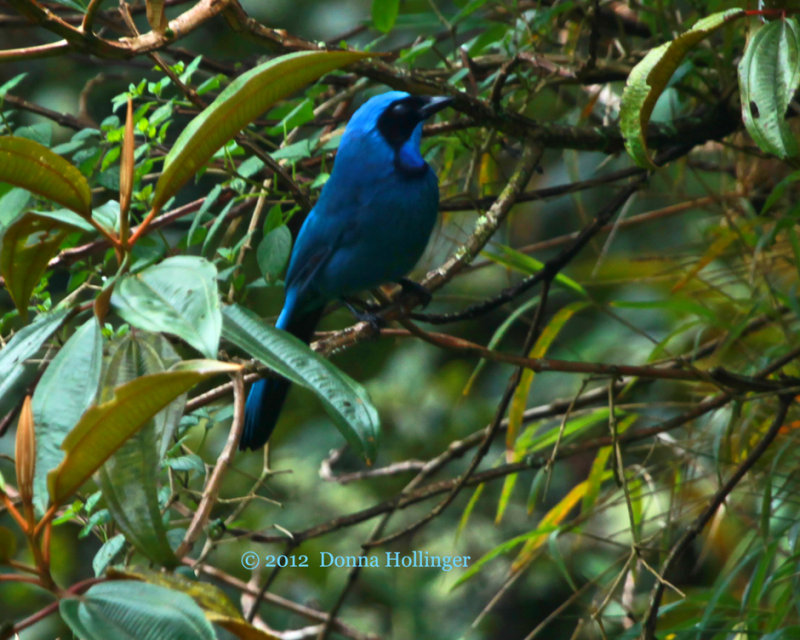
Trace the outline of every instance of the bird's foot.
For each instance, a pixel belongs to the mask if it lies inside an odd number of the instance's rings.
[[[368,306],[363,310],[358,308],[350,301],[346,299],[342,299],[343,303],[358,321],[368,323],[375,335],[379,334],[381,328],[385,326],[385,321],[369,309],[374,308],[373,306]]]
[[[425,308],[430,302],[432,298],[432,295],[429,290],[419,283],[407,278],[401,278],[398,282],[404,294],[412,294],[419,298],[422,308]]]

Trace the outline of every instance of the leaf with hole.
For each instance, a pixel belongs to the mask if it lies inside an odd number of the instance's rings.
[[[749,42],[738,68],[742,114],[747,131],[761,150],[783,158],[798,155],[797,139],[786,121],[787,109],[800,83],[800,26],[794,16],[766,23],[753,36]]]

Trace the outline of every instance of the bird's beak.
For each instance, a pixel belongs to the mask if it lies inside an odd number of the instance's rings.
[[[426,119],[443,109],[452,104],[453,100],[451,97],[439,96],[431,97],[426,98],[427,103],[418,110],[423,119]]]

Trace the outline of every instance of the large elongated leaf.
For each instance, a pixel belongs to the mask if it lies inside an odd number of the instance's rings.
[[[47,504],[47,473],[58,465],[64,456],[60,447],[67,434],[77,423],[83,413],[94,401],[99,385],[103,354],[101,330],[93,315],[88,321],[78,328],[50,363],[38,384],[32,400],[36,435],[36,470],[34,482],[34,504],[40,512],[45,512]]]
[[[0,241],[0,272],[5,280],[6,286],[16,306],[23,318],[27,317],[27,307],[31,295],[47,268],[49,261],[58,251],[60,245],[69,232],[70,228],[53,219],[27,213],[6,229]]]
[[[28,139],[11,136],[2,136],[0,140],[0,182],[7,182],[23,188],[72,210],[86,217],[90,216],[91,204],[91,191],[87,181],[75,166],[43,145]]]
[[[325,359],[314,352],[305,344],[290,334],[265,323],[253,313],[237,305],[230,305],[223,309],[223,336],[263,363],[288,379],[313,391],[322,402],[327,412],[349,444],[370,463],[375,459],[380,426],[378,414],[364,388]]]
[[[107,574],[114,579],[122,578],[141,580],[148,583],[160,586],[189,595],[203,610],[207,619],[231,632],[234,636],[243,640],[277,640],[277,637],[247,623],[225,593],[218,587],[212,584],[188,579],[178,574],[153,571],[149,569],[137,568],[120,570],[112,567]]]
[[[324,74],[373,54],[350,51],[305,51],[285,55],[265,63],[241,75],[223,90],[214,102],[202,112],[183,130],[165,159],[163,172],[156,185],[152,207],[158,211],[209,159],[224,144],[277,101],[291,94]]]
[[[135,638],[139,640],[215,640],[216,636],[211,625],[206,619],[202,609],[186,594],[160,586],[138,581],[112,581],[94,585],[82,596],[62,599],[58,608],[62,617],[76,635],[84,640],[107,640],[111,638]]]
[[[530,391],[535,375],[534,371],[527,369],[522,372],[519,383],[516,388],[508,412],[508,427],[506,435],[506,458],[509,463],[517,462],[523,455],[522,451],[515,448],[515,443],[522,425]],[[535,359],[544,357],[552,343],[566,323],[573,315],[586,307],[590,303],[583,301],[577,301],[565,306],[559,310],[545,327],[528,354],[529,358]],[[498,505],[495,520],[496,524],[500,522],[508,505],[518,474],[509,474],[505,479]]]
[[[653,164],[647,152],[645,134],[654,107],[659,97],[667,86],[670,79],[690,50],[711,33],[729,21],[744,16],[745,12],[741,9],[729,9],[698,20],[693,27],[673,40],[651,50],[634,68],[628,77],[622,98],[620,114],[622,133],[627,151],[639,166],[652,167]]]
[[[52,504],[59,504],[78,489],[120,446],[150,419],[176,398],[201,381],[214,375],[236,371],[241,366],[210,360],[195,360],[180,363],[168,371],[143,376],[117,387],[109,400],[90,407],[65,439],[62,446],[66,454],[60,465],[48,474],[48,487]]]
[[[184,393],[148,421],[131,437],[100,467],[95,476],[111,515],[128,540],[144,555],[160,566],[172,566],[177,562],[169,544],[160,509],[158,497],[160,464],[165,450],[180,419],[185,403]],[[163,371],[180,360],[166,338],[158,334],[144,334],[140,332],[128,336],[119,344],[109,360],[103,379],[104,396],[118,386],[138,377]]]
[[[742,113],[745,126],[755,142],[762,150],[782,158],[797,155],[798,147],[795,137],[785,120],[786,111],[800,82],[800,26],[794,16],[766,23],[757,31],[750,41],[738,68]]]
[[[4,413],[9,410],[20,400],[23,389],[29,383],[36,372],[36,367],[25,362],[37,353],[44,343],[60,325],[68,313],[70,309],[64,309],[42,315],[29,325],[18,331],[0,352],[0,410]]]
[[[205,355],[213,359],[217,354],[222,322],[220,311],[216,280],[217,272],[213,264],[202,258],[193,256],[174,256],[135,274],[124,277],[116,285],[111,301],[120,315],[132,325],[149,331],[170,333],[183,339]]]

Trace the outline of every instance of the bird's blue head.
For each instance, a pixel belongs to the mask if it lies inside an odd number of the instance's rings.
[[[365,153],[377,158],[393,157],[394,167],[403,174],[412,175],[423,173],[427,166],[420,153],[420,144],[423,121],[450,104],[453,100],[448,97],[415,96],[402,91],[392,91],[372,97],[354,113],[347,126],[339,148],[339,155],[359,154],[363,161]]]

